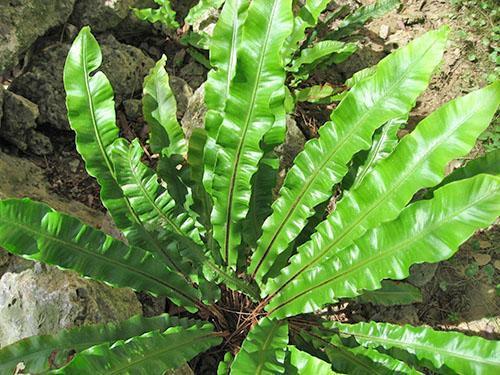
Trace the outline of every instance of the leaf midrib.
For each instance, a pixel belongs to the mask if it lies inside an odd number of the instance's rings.
[[[272,294],[275,295],[285,288],[292,281],[302,273],[317,263],[326,254],[336,246],[341,241],[349,235],[354,228],[372,212],[382,204],[391,193],[399,188],[415,171],[423,162],[427,161],[427,156],[433,152],[441,143],[437,142],[433,142],[432,146],[427,150],[425,154],[421,155],[419,160],[413,165],[411,169],[404,169],[405,172],[399,175],[401,177],[397,183],[383,195],[361,215],[358,215],[351,225],[343,229],[340,236],[333,240],[331,244],[327,246],[325,250],[321,251],[318,255],[314,257],[308,262],[297,272],[291,277],[280,287]],[[473,111],[471,114],[462,119],[462,121],[457,125],[453,127],[440,138],[447,138],[474,115]],[[361,234],[362,236],[366,231],[366,230]]]
[[[257,72],[250,103],[250,110],[247,114],[244,125],[243,133],[239,141],[231,175],[228,196],[228,203],[226,213],[226,225],[224,251],[226,261],[229,265],[229,245],[231,237],[231,233],[233,202],[236,180],[239,170],[238,166],[240,161],[243,146],[250,123],[254,111],[258,88],[261,78],[264,60],[267,51],[270,34],[274,20],[275,14],[279,0],[275,0],[273,6],[266,32],[264,43],[264,47],[261,51],[257,68]]]
[[[368,173],[370,172],[374,165],[381,157],[377,158],[383,150],[383,146],[388,138],[388,134],[391,129],[390,129],[389,123],[383,128],[382,133],[379,141],[371,156],[367,162],[363,167],[362,173],[356,177],[356,180],[352,187],[354,189],[359,186]]]
[[[271,343],[274,336],[274,333],[280,328],[280,324],[274,324],[271,330],[270,330],[265,342],[260,351],[260,353],[262,353],[266,351],[269,347]],[[262,358],[262,356],[259,356],[259,363],[256,369],[255,373],[258,375],[262,374],[263,367],[266,362],[266,357]]]
[[[457,357],[469,360],[473,362],[483,363],[489,365],[494,365],[499,366],[500,362],[490,361],[480,356],[479,357],[468,355],[464,352],[460,353],[456,353],[446,350],[441,349],[436,346],[429,346],[421,344],[409,343],[396,340],[397,339],[381,338],[347,331],[343,331],[339,328],[339,333],[347,335],[360,337],[364,338],[368,340],[384,343],[392,344],[396,347],[402,347],[406,348],[409,346],[413,347],[418,350],[424,350],[430,352],[437,352],[445,354],[451,357]],[[443,360],[440,365],[445,364]]]
[[[349,265],[348,269],[336,274],[335,276],[328,278],[320,283],[304,290],[285,301],[269,311],[269,315],[280,309],[304,295],[337,280],[347,276],[351,273],[356,271],[366,266],[370,263],[375,262],[387,256],[408,246],[413,242],[417,241],[428,234],[438,229],[467,210],[494,194],[494,192],[492,191],[483,195],[458,211],[455,211],[444,218],[437,223],[428,227],[417,235],[408,238],[404,241],[397,243],[387,250],[375,254],[354,264]]]
[[[120,186],[119,186],[114,168],[109,158],[97,126],[97,122],[95,116],[95,106],[92,97],[89,82],[90,77],[87,65],[87,39],[86,36],[82,45],[82,58],[81,65],[83,68],[87,100],[88,100],[94,134],[98,144],[100,152],[105,162],[107,168],[117,188],[121,190]],[[128,211],[136,224],[140,226],[143,234],[147,237],[149,243],[155,247],[157,251],[163,253],[162,247],[158,243],[156,239],[152,237],[150,233],[144,229],[144,226],[137,214],[133,209],[129,199],[122,193],[122,198],[126,206]]]
[[[196,306],[198,305],[198,301],[194,300],[183,292],[165,282],[142,271],[134,268],[125,263],[121,263],[110,257],[107,257],[98,253],[90,251],[74,243],[64,241],[56,237],[42,231],[38,231],[29,226],[16,222],[7,222],[3,219],[0,218],[0,221],[11,226],[16,226],[38,237],[42,237],[49,241],[52,241],[71,248],[76,251],[84,254],[92,258],[98,258],[105,263],[110,263],[118,267],[124,268],[131,272],[140,275],[145,278],[152,280],[156,283],[164,286],[189,301],[191,301]],[[38,252],[41,252],[37,243]],[[47,214],[43,217],[45,218]],[[50,213],[55,211],[51,211]]]
[[[325,167],[331,161],[338,151],[351,137],[360,123],[364,122],[371,112],[374,111],[375,107],[393,92],[394,88],[402,82],[413,69],[432,49],[437,42],[436,41],[426,49],[426,50],[414,64],[409,64],[407,68],[403,73],[400,78],[387,89],[385,94],[373,105],[371,109],[365,112],[360,118],[356,125],[350,127],[346,135],[332,150],[330,154],[311,175],[311,177],[301,190],[300,192],[290,206],[290,209],[273,235],[271,240],[267,246],[253,274],[253,275],[257,275],[260,267],[269,253],[272,247],[285,226],[295,212],[296,209],[313,183],[316,181],[316,178]],[[316,140],[312,140],[314,141],[320,142],[321,137]],[[329,121],[330,125],[333,121]]]
[[[191,338],[183,343],[171,346],[162,347],[162,349],[154,351],[149,351],[147,355],[144,355],[139,359],[128,363],[124,366],[116,369],[110,372],[105,373],[110,375],[123,373],[123,370],[129,368],[147,360],[153,357],[161,355],[165,352],[169,352],[200,340],[213,336],[215,337],[215,333],[212,333],[201,336],[198,336]],[[164,338],[168,338],[168,335],[165,335]]]

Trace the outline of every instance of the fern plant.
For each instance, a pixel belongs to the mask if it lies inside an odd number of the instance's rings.
[[[100,69],[101,52],[88,27],[82,29],[69,52],[64,72],[69,122],[76,134],[76,144],[89,172],[100,184],[102,202],[127,240],[120,241],[30,198],[0,200],[0,246],[20,256],[58,266],[107,283],[165,297],[186,310],[182,317],[164,315],[152,318],[135,317],[122,323],[75,328],[55,335],[27,338],[0,350],[0,374],[10,374],[22,367],[29,374],[162,374],[165,370],[177,367],[210,348],[225,355],[218,368],[219,374],[380,374],[436,372],[467,374],[497,374],[500,367],[500,346],[498,342],[424,327],[401,326],[379,322],[350,324],[316,312],[343,299],[358,298],[365,293],[373,300],[383,298],[375,293],[382,288],[415,295],[415,291],[390,282],[407,278],[411,264],[447,260],[472,233],[493,223],[500,212],[500,178],[494,162],[472,163],[442,182],[447,163],[468,153],[496,112],[500,99],[500,82],[451,101],[421,121],[413,132],[399,141],[392,128],[406,118],[441,61],[448,34],[447,27],[427,33],[382,60],[376,67],[353,78],[354,84],[319,131],[319,137],[309,141],[297,157],[273,202],[278,162],[273,150],[285,140],[285,66],[291,38],[297,38],[291,0],[230,0],[225,2],[209,51],[213,68],[206,83],[207,112],[204,129],[197,129],[187,141],[176,119],[176,106],[162,58],[152,70],[144,85],[144,114],[151,130],[148,145],[121,139],[116,125],[112,87]],[[340,185],[354,155],[369,149],[349,190],[334,195],[333,188]],[[155,168],[144,157],[145,146],[160,159]],[[320,208],[333,197],[336,207],[323,218]],[[426,187],[429,195],[422,201],[413,196]]]

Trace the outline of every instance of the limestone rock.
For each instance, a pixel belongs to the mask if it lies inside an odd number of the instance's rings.
[[[33,63],[27,71],[13,81],[9,89],[16,93],[22,95],[37,104],[41,113],[37,123],[46,124],[58,129],[69,129],[65,99],[65,95],[62,77],[65,59],[70,48],[69,44],[57,43],[42,49],[33,59]],[[153,60],[148,57],[140,50],[134,47],[120,43],[113,36],[109,35],[100,41],[103,55],[103,61],[102,70],[108,77],[115,93],[116,103],[120,104],[123,99],[131,96],[142,89],[143,79],[153,65]]]
[[[35,130],[37,125],[36,121],[39,115],[39,111],[37,105],[25,98],[8,91],[4,91],[3,115],[1,121],[0,132],[0,136],[23,151],[29,151],[39,155],[46,155],[52,152],[52,145],[47,137]]]
[[[116,96],[119,102],[137,92],[141,92],[144,78],[148,74],[150,69],[154,66],[154,61],[139,49],[135,47],[121,43],[115,39],[112,35],[108,35],[100,39],[103,55],[103,62],[102,69],[109,79],[113,87]]]
[[[21,258],[9,253],[4,250],[0,248],[0,278],[4,274],[8,272],[13,272],[18,273],[33,267],[34,263],[31,261]]]
[[[92,30],[96,32],[101,32],[107,30],[116,26],[127,17],[130,7],[135,5],[136,0],[77,0],[74,9],[74,11],[70,18],[71,22],[80,28],[81,27],[87,25],[91,26]]]
[[[124,111],[126,116],[129,121],[135,121],[139,119],[142,115],[142,103],[140,99],[128,99],[123,101],[123,105]]]
[[[82,221],[113,235],[117,238],[119,235],[111,224],[110,220],[103,213],[97,212],[78,202],[71,201],[58,196],[50,192],[50,186],[43,173],[40,167],[25,158],[21,158],[0,152],[0,199],[28,197],[46,203],[56,210],[78,217]]]
[[[4,113],[0,130],[0,136],[23,151],[27,151],[28,147],[28,135],[30,131],[36,128],[36,120],[39,114],[38,107],[33,103],[27,99],[8,91],[4,91]]]
[[[204,127],[204,120],[206,112],[204,89],[204,84],[198,88],[190,98],[188,102],[186,110],[181,122],[184,132],[187,138],[191,138],[190,137],[194,129]]]
[[[48,124],[57,129],[69,129],[65,104],[65,94],[62,80],[64,64],[69,49],[69,45],[57,43],[41,50],[34,56],[32,64],[26,72],[14,80],[8,89],[27,98],[38,105],[40,113],[38,121],[44,124]]]
[[[286,124],[287,130],[285,142],[276,149],[277,154],[280,158],[280,165],[281,169],[289,169],[292,165],[294,160],[298,153],[299,153],[303,150],[306,140],[304,135],[298,126],[294,118],[290,116],[287,116]]]
[[[44,267],[40,266],[18,273],[5,273],[0,280],[0,346],[6,345],[28,336],[54,333],[62,329],[80,325],[124,320],[141,312],[141,307],[132,290],[126,289],[113,288],[97,282],[83,279],[72,272],[62,271],[53,267]]]
[[[431,281],[434,276],[436,272],[438,267],[438,263],[424,263],[418,264],[413,265],[410,269],[410,274],[407,280],[412,284],[418,287],[422,287]]]
[[[28,1],[18,0],[1,0],[0,5],[0,73],[16,65],[21,54],[27,51],[36,40],[50,29],[56,26],[64,24],[72,12],[75,0],[32,0]]]
[[[175,97],[177,104],[177,116],[180,120],[183,117],[188,107],[190,99],[193,95],[193,91],[189,85],[184,79],[174,76],[170,75],[169,79],[170,85]]]
[[[196,90],[198,88],[206,81],[206,71],[203,66],[193,61],[192,61],[182,67],[179,73],[179,77],[183,78],[192,88]]]

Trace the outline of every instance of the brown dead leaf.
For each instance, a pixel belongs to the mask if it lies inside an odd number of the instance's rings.
[[[496,260],[494,263],[494,267],[498,270],[500,270],[500,260]]]
[[[487,254],[479,253],[475,253],[477,254],[473,254],[473,256],[475,260],[478,264],[479,266],[483,266],[487,264],[491,261],[491,256]]]
[[[485,249],[493,247],[492,246],[491,242],[489,241],[484,240],[480,240],[479,243],[481,249]]]

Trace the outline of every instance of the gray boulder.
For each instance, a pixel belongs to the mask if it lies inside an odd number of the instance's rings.
[[[39,115],[39,111],[37,105],[25,98],[8,91],[3,91],[3,114],[0,125],[0,137],[4,139],[18,148],[23,151],[28,151],[38,155],[47,155],[53,152],[52,144],[49,139],[44,135],[35,130],[37,126],[37,119]]]
[[[182,119],[188,107],[190,100],[193,95],[193,91],[189,85],[184,79],[171,75],[170,74],[169,80],[170,86],[174,94],[176,100],[177,106],[177,118]]]
[[[103,61],[102,70],[108,77],[113,87],[116,97],[117,103],[137,92],[141,92],[144,78],[149,72],[154,65],[154,61],[137,48],[117,41],[111,34],[99,39],[101,44],[103,56]]]
[[[87,25],[91,26],[92,30],[96,32],[101,32],[113,28],[126,18],[129,12],[130,7],[135,5],[136,0],[77,0],[73,13],[70,18],[70,22],[79,27]]]
[[[304,135],[298,126],[295,120],[292,116],[287,116],[286,122],[287,130],[285,142],[281,145],[277,147],[276,152],[280,159],[280,169],[287,170],[293,165],[293,161],[298,154],[303,150],[306,140]]]
[[[27,98],[38,105],[40,113],[38,120],[40,123],[49,124],[53,127],[59,129],[69,129],[69,125],[67,121],[65,102],[65,94],[62,80],[64,64],[70,46],[62,43],[58,43],[47,47],[40,51],[34,56],[32,64],[27,71],[13,81],[8,89]]]
[[[195,90],[199,88],[206,80],[206,76],[207,72],[205,68],[201,65],[194,61],[190,61],[190,62],[182,67],[179,72],[179,76],[183,79]]]
[[[123,101],[123,108],[126,116],[129,121],[137,121],[141,116],[142,118],[142,101],[139,99],[127,99]]]
[[[35,130],[31,130],[28,134],[27,138],[28,150],[34,154],[41,156],[45,155],[49,155],[53,153],[53,146],[49,137]]]
[[[132,290],[112,288],[101,283],[80,278],[75,273],[62,271],[53,267],[47,267],[39,265],[33,269],[29,269],[19,273],[5,273],[0,280],[0,347],[29,336],[54,333],[62,329],[80,325],[124,320],[134,315],[141,313],[141,306]]]
[[[50,29],[56,26],[64,24],[72,12],[75,0],[32,0],[28,1],[18,0],[0,0],[0,74],[6,70],[16,65],[21,54],[27,51],[36,40]]]
[[[2,121],[0,128],[0,136],[23,151],[27,151],[28,147],[28,137],[31,131],[36,128],[36,120],[39,115],[38,106],[25,98],[8,91],[4,91],[4,105]]]
[[[206,112],[204,88],[204,84],[198,88],[190,98],[188,102],[187,107],[181,121],[182,126],[185,134],[187,138],[191,138],[190,137],[195,128],[204,128],[204,120]]]
[[[423,287],[431,281],[435,275],[439,265],[438,263],[422,263],[413,265],[410,269],[410,273],[408,279],[410,283],[418,287]]]
[[[65,95],[62,77],[63,73],[64,63],[70,47],[67,43],[56,43],[41,50],[33,59],[33,63],[27,71],[13,81],[9,89],[16,93],[29,99],[38,105],[40,111],[39,124],[48,124],[53,128],[68,130],[69,126],[65,102]],[[103,56],[102,70],[106,73],[114,89],[117,106],[125,98],[132,96],[136,92],[141,91],[143,79],[153,65],[153,60],[148,57],[140,50],[134,47],[120,43],[110,35],[100,40]]]

